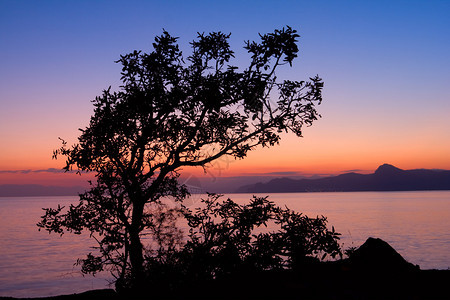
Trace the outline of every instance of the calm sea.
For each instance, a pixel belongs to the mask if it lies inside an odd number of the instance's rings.
[[[281,205],[303,213],[311,217],[323,215],[328,218],[329,224],[342,234],[343,247],[360,246],[369,236],[378,237],[388,242],[406,259],[424,269],[448,269],[450,265],[450,191],[428,191],[426,192],[365,192],[343,193],[304,193],[270,194],[269,199]],[[0,198],[0,296],[25,297],[35,297],[82,292],[87,290],[108,287],[108,273],[94,277],[81,275],[78,267],[73,265],[76,259],[88,253],[95,244],[85,236],[68,235],[60,236],[38,231],[36,225],[42,213],[41,207],[55,207],[58,203],[66,205],[77,202],[77,197],[20,197],[16,198]],[[231,194],[227,195],[238,203],[245,203],[251,198],[251,194]],[[195,204],[201,195],[193,195],[190,201]]]

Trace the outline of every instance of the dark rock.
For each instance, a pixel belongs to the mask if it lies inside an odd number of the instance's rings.
[[[373,238],[369,237],[366,242],[354,251],[350,256],[347,262],[352,268],[368,270],[369,271],[399,272],[419,270],[419,267],[408,262],[393,248],[386,242],[378,238]]]

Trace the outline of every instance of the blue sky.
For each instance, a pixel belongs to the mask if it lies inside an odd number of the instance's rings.
[[[405,168],[433,167],[450,168],[450,100],[448,87],[450,82],[450,1],[10,1],[0,0],[0,170],[53,168],[62,164],[51,160],[51,151],[59,145],[58,136],[75,139],[78,128],[86,126],[92,111],[90,100],[110,85],[118,87],[121,67],[113,62],[120,56],[135,49],[149,51],[154,37],[165,29],[177,37],[184,52],[189,55],[189,43],[199,32],[220,31],[232,33],[231,43],[236,52],[235,65],[245,67],[247,57],[242,48],[244,41],[257,39],[258,35],[288,25],[300,32],[300,55],[292,68],[286,68],[279,72],[280,78],[302,79],[319,74],[325,81],[324,103],[319,109],[323,118],[306,130],[304,139],[295,139],[288,135],[276,149],[264,149],[251,154],[245,161],[233,163],[228,175],[235,175],[245,168],[247,173],[307,171],[311,172],[337,172],[349,169],[373,169],[385,161]]]

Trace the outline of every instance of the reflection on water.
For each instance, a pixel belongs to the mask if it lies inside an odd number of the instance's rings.
[[[345,248],[360,245],[370,236],[381,238],[389,243],[410,262],[417,264],[423,269],[446,269],[450,267],[450,191],[434,191],[430,192],[366,192],[344,193],[304,193],[270,194],[269,199],[281,206],[285,205],[292,209],[313,217],[317,215],[327,216],[331,228],[332,224],[337,231],[343,234],[341,240]],[[26,198],[0,198],[0,296],[27,297],[47,296],[80,292],[91,289],[107,287],[108,274],[82,277],[77,266],[73,266],[76,259],[88,253],[95,244],[85,236],[65,235],[61,238],[56,235],[38,231],[36,225],[42,214],[41,207],[54,207],[59,203],[66,205],[77,202],[77,197],[30,197]],[[245,203],[253,196],[249,194],[231,194],[227,196],[239,203]]]
[[[76,203],[78,197],[28,197],[18,198],[0,198],[0,256],[0,296],[27,297],[50,296],[80,292],[96,288],[107,288],[107,274],[100,276],[82,276],[78,269],[74,264],[79,257],[83,257],[90,251],[90,247],[96,245],[88,237],[69,234],[60,237],[55,234],[49,234],[43,231],[39,232],[36,224],[43,213],[42,207],[55,207],[59,203],[67,206],[71,203]]]

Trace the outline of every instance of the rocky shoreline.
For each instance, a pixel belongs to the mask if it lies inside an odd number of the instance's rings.
[[[175,291],[163,291],[157,292],[150,287],[148,293],[139,297],[132,297],[128,295],[118,295],[113,289],[93,290],[78,294],[41,298],[20,298],[22,299],[39,300],[130,299],[356,299],[450,299],[450,294],[448,287],[450,280],[450,270],[422,270],[417,266],[408,262],[388,244],[380,239],[369,238],[364,244],[350,253],[349,258],[331,262],[319,262],[313,261],[306,263],[299,271],[268,271],[255,274],[246,274],[209,282],[203,282],[181,288]],[[1,300],[19,298],[0,297]]]

